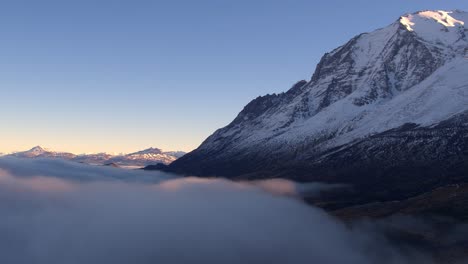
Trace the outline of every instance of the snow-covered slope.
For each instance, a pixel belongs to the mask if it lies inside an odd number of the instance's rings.
[[[464,26],[468,21],[468,13],[461,11],[423,11],[403,16],[387,27],[356,36],[344,45],[323,56],[310,81],[300,81],[285,93],[262,96],[249,103],[231,124],[215,132],[195,151],[186,155],[172,164],[169,169],[178,172],[205,175],[233,176],[273,169],[281,163],[296,161],[308,162],[331,149],[348,144],[411,123],[426,127],[430,127],[468,110],[468,29]]]

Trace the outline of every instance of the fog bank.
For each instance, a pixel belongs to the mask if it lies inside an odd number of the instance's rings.
[[[293,197],[297,184],[281,180],[264,183],[236,183],[219,179],[177,178],[166,174],[95,167],[52,160],[0,159],[0,263],[74,264],[133,263],[326,263],[364,264],[369,263],[432,263],[417,251],[402,251],[394,247],[379,233],[367,228],[349,228],[323,211],[305,204]]]

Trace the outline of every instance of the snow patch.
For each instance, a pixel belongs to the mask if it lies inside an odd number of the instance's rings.
[[[437,11],[424,11],[413,14],[409,14],[401,17],[399,22],[409,31],[414,32],[422,39],[435,45],[442,45],[448,47],[450,47],[460,41],[466,45],[466,40],[464,32],[464,26],[468,17],[467,12],[455,11],[456,12],[439,10]]]
[[[435,21],[440,24],[446,27],[454,27],[458,24],[463,25],[466,23],[464,21],[458,20],[450,15],[454,12],[448,11],[437,10],[439,11],[423,11],[415,14],[411,14],[404,16],[400,17],[400,23],[406,27],[410,31],[414,31],[413,26],[415,26],[417,22],[421,22],[420,18],[423,18]]]
[[[433,19],[437,21],[439,23],[447,27],[453,27],[457,25],[455,24],[459,24],[464,25],[464,21],[461,21],[454,18],[449,15],[450,14],[454,12],[449,12],[440,10],[436,12],[434,11],[425,11],[418,14],[422,17]]]
[[[409,17],[401,17],[400,22],[401,24],[405,26],[408,31],[413,31],[412,26],[416,25],[415,24],[414,21],[413,23]]]

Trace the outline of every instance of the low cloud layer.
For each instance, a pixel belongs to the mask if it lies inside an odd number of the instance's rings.
[[[375,263],[432,263],[419,252],[404,253],[394,247],[384,238],[375,232],[368,232],[363,229],[351,229],[321,210],[307,205],[290,195],[298,189],[296,184],[284,181],[257,182],[253,184],[237,183],[219,179],[179,178],[166,174],[124,170],[75,164],[54,160],[25,160],[0,158],[0,263],[74,264],[131,263],[296,263],[358,264]]]

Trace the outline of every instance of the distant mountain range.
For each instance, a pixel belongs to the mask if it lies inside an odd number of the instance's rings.
[[[12,156],[24,158],[56,158],[84,163],[94,165],[107,165],[127,167],[144,167],[149,165],[164,164],[169,164],[171,163],[185,154],[185,152],[179,151],[171,151],[165,152],[157,148],[151,148],[140,151],[134,153],[118,155],[113,155],[105,153],[91,154],[85,154],[77,155],[72,153],[62,152],[58,152],[46,149],[40,146],[37,146],[27,151],[13,153],[6,156]]]
[[[167,166],[149,167],[188,175],[225,177],[236,179],[285,178],[302,181],[316,181],[351,184],[359,194],[340,198],[343,203],[327,204],[331,207],[340,207],[374,201],[388,201],[405,199],[444,186],[468,181],[468,28],[468,13],[458,10],[453,12],[439,11],[423,11],[403,16],[388,26],[369,33],[360,34],[345,44],[324,55],[317,66],[311,80],[298,82],[286,92],[258,97],[249,103],[229,125],[218,130],[204,141],[200,147]]]

